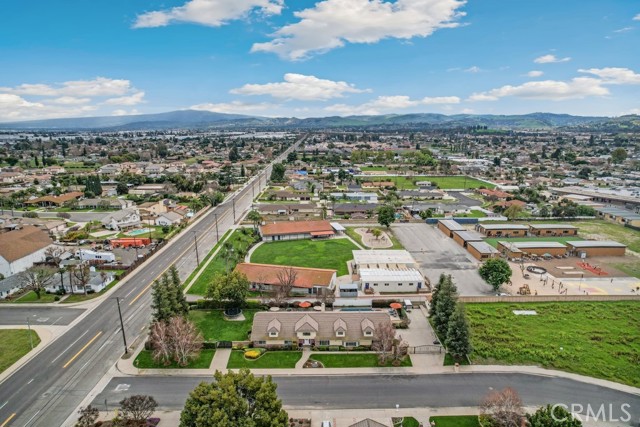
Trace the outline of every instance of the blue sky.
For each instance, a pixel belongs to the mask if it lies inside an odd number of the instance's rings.
[[[149,113],[191,108],[252,115],[309,117],[334,115],[408,113],[412,112],[518,114],[540,111],[586,115],[617,115],[640,112],[640,2],[624,0],[466,0],[163,0],[25,0],[2,3],[0,18],[0,121],[61,117]]]

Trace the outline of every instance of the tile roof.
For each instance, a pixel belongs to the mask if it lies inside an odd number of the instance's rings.
[[[9,262],[13,262],[36,252],[47,247],[53,243],[47,232],[37,227],[31,225],[27,225],[20,229],[0,234],[0,256]]]
[[[298,234],[308,234],[312,232],[332,232],[334,231],[329,221],[290,221],[288,222],[278,222],[264,225],[260,227],[262,235],[267,236],[277,235]]]
[[[278,274],[286,268],[292,268],[296,273],[296,279],[293,287],[302,288],[311,288],[315,286],[330,286],[336,270],[295,267],[265,264],[247,263],[241,263],[237,265],[235,270],[246,275],[249,281],[253,283],[258,283],[276,286],[280,285]]]

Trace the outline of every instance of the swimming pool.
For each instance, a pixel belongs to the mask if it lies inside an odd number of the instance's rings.
[[[138,229],[130,231],[126,233],[124,233],[128,236],[137,236],[148,233],[154,230],[151,229],[149,228],[144,228],[142,229]]]

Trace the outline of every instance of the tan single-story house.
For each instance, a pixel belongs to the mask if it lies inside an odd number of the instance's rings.
[[[235,270],[245,275],[251,284],[251,290],[273,291],[278,287],[282,285],[282,281],[286,276],[286,270],[290,270],[295,277],[291,294],[310,294],[314,295],[329,289],[331,294],[335,289],[336,277],[336,270],[284,266],[267,264],[247,263],[241,263],[237,265]]]
[[[569,252],[574,255],[581,257],[599,257],[620,256],[624,256],[626,251],[626,245],[613,241],[597,241],[586,240],[582,241],[567,241]]]
[[[312,347],[337,346],[352,348],[363,346],[368,347],[372,345],[376,330],[381,326],[391,322],[389,314],[384,311],[374,311],[348,312],[340,311],[322,312],[293,311],[289,312],[259,312],[254,315],[250,339],[255,347]]]

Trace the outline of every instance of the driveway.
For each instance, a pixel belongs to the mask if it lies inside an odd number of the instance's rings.
[[[480,201],[466,196],[461,192],[448,191],[447,193],[451,196],[457,199],[457,203],[460,204],[471,207],[474,206],[482,206],[483,203]]]
[[[439,231],[433,226],[425,224],[399,224],[393,226],[393,232],[405,248],[415,259],[421,271],[433,284],[437,282],[441,274],[450,274],[454,280],[460,295],[467,296],[492,295],[491,289],[478,274],[478,262],[462,247]]]

